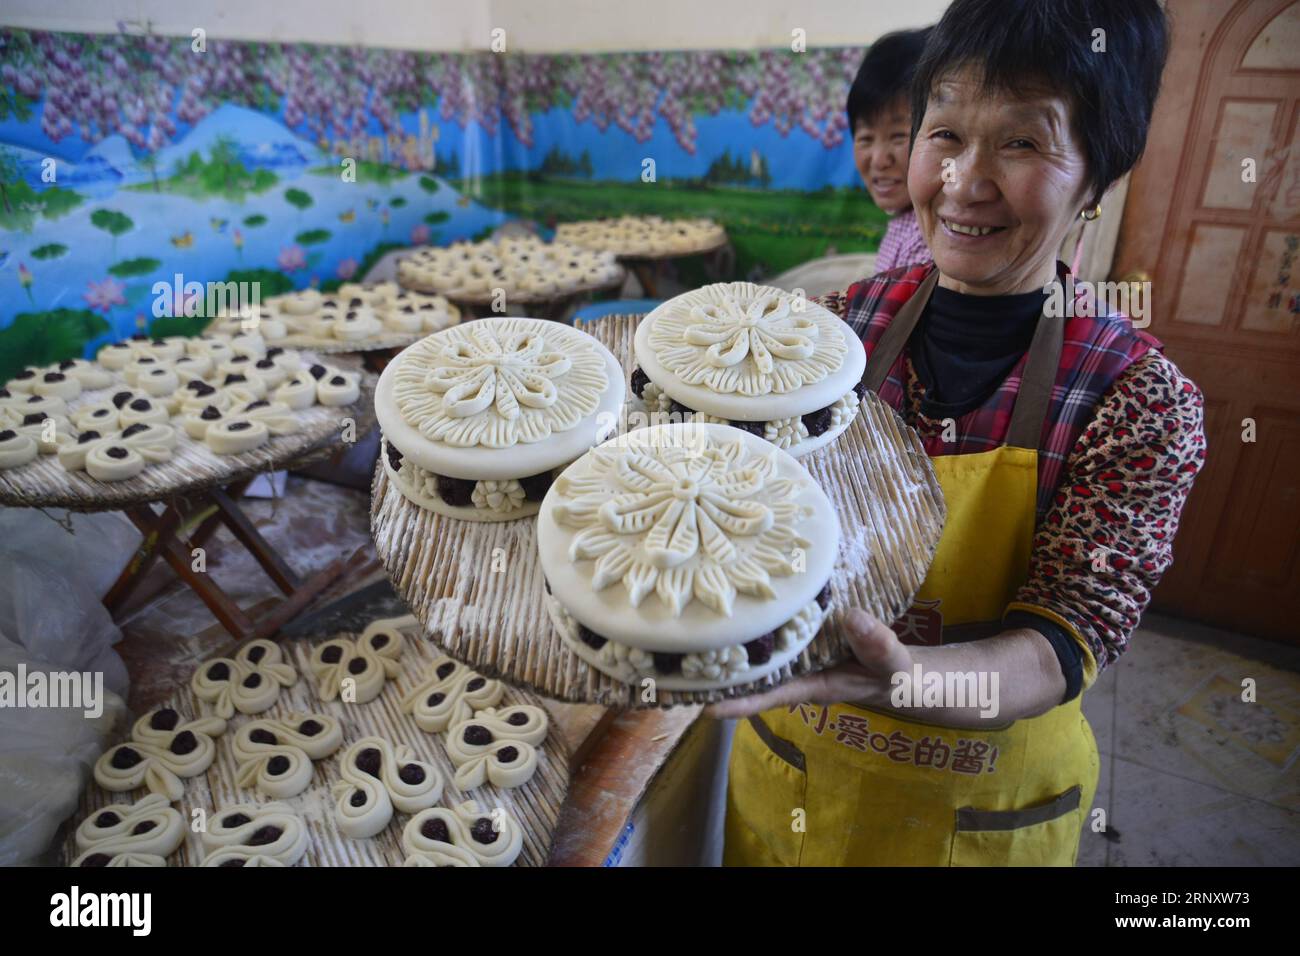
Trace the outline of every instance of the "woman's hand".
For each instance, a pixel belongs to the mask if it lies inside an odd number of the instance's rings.
[[[855,659],[814,674],[796,678],[766,693],[716,703],[706,708],[705,715],[717,719],[746,717],[774,707],[805,702],[823,704],[851,702],[856,704],[887,707],[894,673],[912,674],[912,651],[901,642],[894,632],[862,609],[854,608],[846,614],[845,624],[848,642]]]
[[[824,705],[845,703],[891,713],[931,725],[977,729],[1003,727],[1016,720],[1039,715],[1062,703],[1066,684],[1058,658],[1050,642],[1034,629],[1018,628],[981,640],[934,647],[904,646],[894,632],[861,609],[851,609],[844,621],[854,660],[814,674],[798,677],[766,693],[720,702],[705,708],[704,715],[718,719],[750,716],[774,707],[805,702]],[[937,679],[942,690],[955,678],[972,691],[959,700],[928,701],[920,701],[922,685]],[[892,701],[895,690],[911,690]]]

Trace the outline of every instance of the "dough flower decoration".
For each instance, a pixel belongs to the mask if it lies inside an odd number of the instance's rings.
[[[770,291],[745,303],[731,294],[724,294],[716,304],[694,306],[689,310],[692,321],[682,332],[682,340],[692,345],[704,347],[707,360],[713,366],[733,366],[749,358],[762,373],[771,373],[775,359],[805,359],[812,355],[819,330],[814,321],[792,313],[792,297]]]
[[[647,343],[661,364],[686,384],[705,387],[714,392],[758,396],[787,393],[820,381],[841,367],[849,347],[834,315],[810,306],[800,307],[794,294],[749,283],[712,284],[677,298],[654,321]]]
[[[80,853],[72,863],[73,867],[161,867],[166,865],[165,858],[176,850],[184,839],[185,827],[181,814],[170,806],[167,797],[161,794],[151,793],[135,803],[106,806],[85,819],[75,832],[75,841]]]
[[[333,754],[342,745],[342,730],[339,721],[327,715],[312,713],[295,713],[279,719],[256,719],[241,726],[233,738],[231,749],[237,765],[236,779],[239,786],[256,788],[263,795],[276,799],[285,799],[303,792],[311,784],[312,762]]]
[[[281,687],[290,686],[297,681],[297,673],[293,666],[283,661],[281,649],[271,641],[259,639],[244,644],[233,659],[219,658],[206,663],[196,670],[191,681],[192,690],[200,700],[208,704],[219,717],[229,720],[236,711],[245,714],[261,713],[271,707],[278,698]]]
[[[214,738],[226,732],[226,721],[219,717],[205,717],[185,723],[174,709],[163,708],[144,715],[135,722],[129,740],[106,751],[95,764],[94,775],[96,782],[107,790],[118,792],[133,790],[143,785],[151,792],[162,795],[170,802],[178,801],[184,793],[183,778],[193,777],[206,771],[213,761],[216,750]]]
[[[442,364],[427,373],[426,384],[432,391],[443,394],[444,406],[453,417],[473,415],[493,405],[501,417],[514,420],[520,413],[520,407],[545,408],[556,403],[557,391],[554,380],[569,370],[572,363],[564,354],[550,349],[540,335],[525,333],[495,334],[492,329],[470,327],[468,333],[445,345],[441,352]]]
[[[501,681],[488,679],[448,657],[443,656],[434,660],[429,667],[426,677],[402,698],[402,711],[412,715],[420,729],[428,733],[441,733],[454,723],[458,723],[471,717],[475,711],[494,707],[502,698],[505,688]]]
[[[478,788],[488,783],[501,788],[516,788],[528,782],[536,770],[538,759],[536,748],[545,739],[549,723],[546,713],[541,708],[528,705],[515,705],[501,710],[487,709],[466,720],[452,726],[445,742],[446,752],[457,768],[453,783],[462,791]]]
[[[714,681],[731,678],[742,673],[750,667],[749,658],[744,645],[733,645],[725,648],[705,650],[685,655],[682,661],[681,670],[684,677]]]
[[[769,421],[764,423],[764,438],[778,447],[786,448],[808,437],[809,433],[801,418],[797,416]]]
[[[793,502],[796,481],[777,477],[774,455],[750,454],[740,441],[720,441],[710,437],[701,445],[664,448],[657,459],[631,446],[614,450],[598,449],[589,454],[592,465],[584,475],[562,475],[556,483],[560,497],[553,512],[558,523],[580,529],[570,542],[569,560],[593,559],[592,586],[597,592],[621,580],[633,608],[653,592],[678,617],[694,598],[721,615],[731,616],[737,592],[764,599],[775,598],[770,577],[794,574],[793,552],[811,544],[793,529],[808,509]]]
[[[604,359],[588,335],[563,325],[540,332],[532,320],[504,319],[453,326],[409,347],[395,376],[392,398],[403,419],[429,440],[460,447],[500,448],[543,440],[553,433],[567,431],[596,409],[609,383]]]
[[[402,846],[407,855],[404,866],[471,866],[502,867],[511,865],[522,850],[523,832],[516,819],[502,807],[487,814],[481,811],[474,801],[467,801],[453,808],[435,807],[418,812],[403,828]]]
[[[317,681],[317,694],[323,701],[331,701],[339,697],[345,680],[354,681],[355,696],[350,703],[365,703],[375,699],[382,691],[386,681],[397,676],[401,670],[400,658],[404,645],[401,627],[408,627],[416,622],[413,616],[373,621],[356,639],[338,638],[324,642],[314,649],[309,665]]]
[[[266,804],[239,804],[214,812],[200,838],[206,852],[202,866],[207,867],[268,866],[292,866],[305,855],[310,841],[307,827],[288,804],[274,802]]]
[[[371,837],[382,831],[391,820],[395,808],[405,813],[413,813],[437,804],[445,785],[441,773],[432,765],[414,760],[413,751],[406,745],[394,745],[380,737],[365,737],[350,746],[340,761],[340,780],[333,785],[332,793],[336,800],[336,818],[341,831],[353,838]]]
[[[507,480],[483,480],[476,482],[471,495],[471,500],[476,507],[499,513],[505,513],[517,510],[523,505],[525,498],[525,491],[517,480],[509,479]]]

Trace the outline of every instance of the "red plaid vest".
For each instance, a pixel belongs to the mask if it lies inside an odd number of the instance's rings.
[[[1127,317],[1118,314],[1098,317],[1075,316],[1066,319],[1061,360],[1039,446],[1037,514],[1040,521],[1050,506],[1067,458],[1081,433],[1094,417],[1100,400],[1129,365],[1152,348],[1162,348],[1158,340],[1132,327]],[[931,263],[899,267],[854,284],[846,292],[845,319],[863,340],[868,357],[903,303],[909,299],[935,266]],[[986,403],[956,420],[956,444],[944,442],[940,433],[925,440],[926,452],[932,456],[983,452],[1004,445],[1026,358],[1022,358]],[[905,407],[910,358],[906,348],[890,371],[878,394],[912,423],[916,410]],[[1058,273],[1064,281],[1068,269],[1058,261]]]

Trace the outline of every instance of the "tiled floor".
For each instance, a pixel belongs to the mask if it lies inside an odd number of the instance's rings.
[[[1274,644],[1159,615],[1148,615],[1125,656],[1103,675],[1085,697],[1084,710],[1094,730],[1101,758],[1100,781],[1093,807],[1106,811],[1106,834],[1085,829],[1078,864],[1091,866],[1300,865],[1300,648]],[[1249,678],[1255,681],[1256,702],[1242,702],[1242,681]]]
[[[1205,865],[1300,865],[1300,649],[1251,639],[1171,618],[1150,614],[1125,657],[1103,675],[1085,697],[1084,709],[1094,729],[1102,762],[1095,808],[1105,810],[1106,834],[1085,830],[1079,856],[1080,866]],[[191,591],[172,588],[123,623],[127,639],[120,647],[133,676],[131,705],[137,713],[169,695],[199,661],[229,640]],[[291,476],[285,500],[246,502],[246,509],[264,533],[303,575],[369,543],[367,494]],[[274,597],[277,593],[255,562],[222,531],[209,549],[209,571],[243,604]],[[372,596],[383,614],[401,612],[381,586]],[[1255,680],[1256,703],[1242,703],[1242,680]],[[334,593],[345,593],[375,579],[343,581]],[[321,634],[339,622],[315,622]]]

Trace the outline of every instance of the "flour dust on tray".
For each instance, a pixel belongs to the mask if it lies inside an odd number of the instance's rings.
[[[752,433],[720,424],[679,423],[638,429],[593,449],[564,471],[543,502],[536,532],[546,583],[546,606],[555,629],[590,666],[628,684],[649,678],[665,690],[712,690],[755,681],[793,660],[819,631],[829,608],[829,581],[839,548],[839,524],[828,499],[797,460]]]

